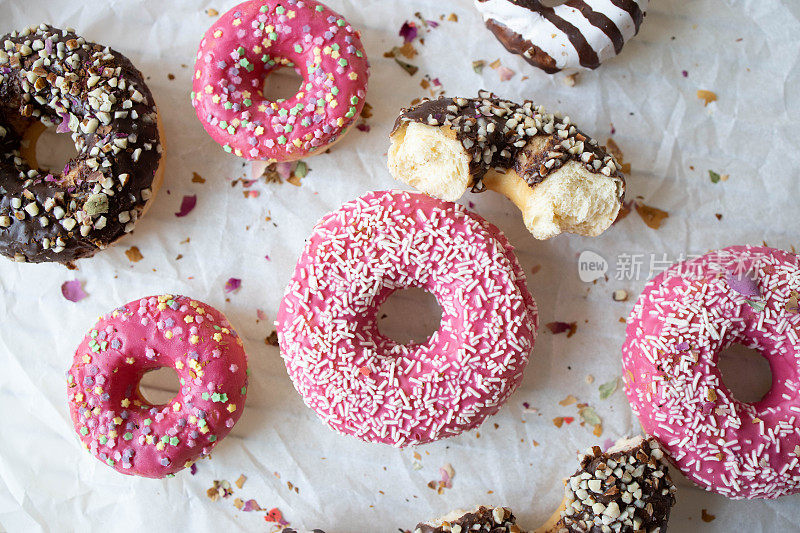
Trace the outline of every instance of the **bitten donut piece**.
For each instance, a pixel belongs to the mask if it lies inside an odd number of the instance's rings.
[[[94,254],[133,230],[135,221],[144,214],[163,178],[161,138],[156,105],[142,75],[127,58],[106,46],[88,42],[71,30],[62,30],[44,24],[0,37],[0,213],[0,253],[19,261],[64,263]],[[78,153],[60,173],[37,168],[34,146],[37,138],[46,127],[55,127],[57,133],[70,133]]]
[[[419,523],[413,531],[415,533],[501,533],[525,533],[517,524],[515,516],[509,508],[501,507],[480,506],[470,511],[456,510],[440,518],[427,522]]]
[[[521,104],[501,99],[483,90],[476,99],[442,97],[436,100],[428,100],[402,111],[393,128],[388,156],[389,169],[394,178],[434,197],[454,201],[470,188],[477,193],[490,188],[510,198],[522,212],[525,225],[536,239],[548,239],[565,231],[595,237],[607,229],[617,217],[624,197],[625,183],[619,164],[596,140],[585,135],[572,124],[570,118],[549,114],[529,100]]]
[[[603,533],[666,532],[671,509],[675,503],[676,488],[672,482],[664,458],[664,454],[655,438],[638,436],[631,439],[621,439],[604,453],[597,445],[579,455],[579,469],[565,481],[565,496],[560,509],[537,533]]]
[[[118,308],[100,318],[76,350],[72,366],[67,374],[70,414],[81,443],[91,454],[121,473],[152,478],[161,478],[172,475],[210,452],[231,430],[242,412],[247,392],[247,360],[242,341],[222,313],[208,305],[184,296],[162,295],[139,299]],[[181,385],[176,396],[163,405],[153,405],[140,392],[140,381],[147,372],[165,367],[175,369]]]
[[[536,0],[475,0],[476,7],[482,14],[487,27],[508,51],[520,55],[529,63],[549,73],[554,73],[564,69],[595,69],[604,61],[620,53],[625,42],[637,34],[643,21],[649,0],[571,0],[551,8]]]

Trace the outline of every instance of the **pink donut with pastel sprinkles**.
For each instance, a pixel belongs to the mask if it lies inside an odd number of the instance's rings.
[[[88,333],[76,351],[73,364],[67,375],[70,413],[81,442],[89,452],[121,473],[152,478],[167,477],[190,465],[201,456],[209,454],[212,448],[229,433],[241,414],[245,402],[247,383],[247,359],[241,340],[221,312],[206,304],[183,296],[162,295],[144,298],[129,303],[101,317]],[[138,386],[145,373],[163,367],[174,368],[181,383],[178,395],[164,405],[152,405],[142,395]]]
[[[325,150],[338,140],[357,119],[365,103],[369,73],[369,65],[359,34],[341,15],[315,0],[251,0],[238,5],[226,13],[206,32],[198,50],[193,84],[192,103],[206,130],[226,151],[247,159],[275,162],[296,160]],[[268,74],[281,67],[294,68],[303,80],[297,95],[285,100],[267,101],[261,92]]]
[[[647,284],[628,321],[627,338],[622,351],[626,394],[645,431],[655,436],[683,474],[704,489],[732,498],[774,498],[800,492],[800,345],[800,314],[797,307],[800,290],[800,258],[796,254],[764,247],[734,246],[674,265]],[[720,352],[735,342],[759,351],[769,361],[773,379],[772,387],[762,399],[754,403],[739,402],[724,384],[717,364]]]
[[[282,355],[291,379],[307,405],[332,429],[364,440],[402,447],[453,436],[475,427],[499,409],[521,382],[536,336],[538,321],[537,307],[525,283],[525,276],[507,239],[496,227],[459,205],[415,193],[400,191],[379,191],[366,194],[324,217],[313,230],[280,305],[276,323]],[[379,332],[376,317],[379,307],[394,291],[409,287],[421,287],[436,297],[443,311],[440,327],[425,343],[399,344]]]

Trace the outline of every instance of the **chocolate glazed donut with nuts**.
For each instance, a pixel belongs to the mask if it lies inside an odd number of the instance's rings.
[[[482,14],[487,27],[508,51],[520,55],[529,63],[551,74],[566,69],[596,69],[604,61],[619,54],[626,42],[637,34],[643,21],[649,0],[570,0],[554,7],[545,6],[540,0],[475,0],[476,7]]]
[[[64,263],[92,255],[131,231],[137,219],[143,215],[163,178],[161,138],[158,113],[153,97],[141,74],[128,59],[110,48],[87,41],[70,29],[62,30],[44,24],[0,37],[0,253],[18,261]],[[43,129],[53,127],[60,133],[70,133],[78,154],[60,173],[38,168],[34,146]]]
[[[536,239],[548,239],[562,232],[569,232],[587,236],[597,236],[607,229],[617,217],[624,197],[625,181],[618,162],[599,143],[576,128],[569,118],[546,113],[542,107],[527,101],[522,104],[500,99],[488,92],[482,91],[477,99],[443,97],[436,100],[427,100],[402,112],[394,125],[388,157],[389,170],[395,178],[439,199],[454,201],[470,188],[476,193],[491,189],[510,198],[522,212],[525,225]]]

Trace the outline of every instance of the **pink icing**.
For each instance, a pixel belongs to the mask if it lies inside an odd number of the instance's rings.
[[[179,471],[210,451],[231,429],[240,416],[245,401],[247,381],[247,361],[241,340],[221,313],[208,305],[182,296],[163,295],[144,298],[129,303],[100,318],[77,349],[72,366],[67,375],[69,405],[75,428],[84,446],[96,457],[122,473],[154,478],[161,478]],[[164,405],[155,406],[147,402],[140,393],[138,385],[145,372],[163,367],[175,368],[182,386],[177,396]]]
[[[645,431],[658,438],[678,468],[699,486],[731,498],[775,498],[800,491],[800,322],[797,306],[797,293],[800,289],[800,268],[797,255],[764,247],[733,246],[674,266],[649,282],[630,315],[623,352],[626,393]],[[736,400],[722,382],[717,363],[719,353],[734,342],[756,349],[769,361],[773,377],[772,389],[759,401],[748,405]]]
[[[498,410],[520,383],[536,336],[538,317],[535,303],[525,284],[525,276],[505,236],[493,225],[459,205],[419,194],[399,191],[379,191],[366,194],[324,217],[315,227],[285,293],[276,322],[282,354],[290,377],[308,405],[333,429],[368,441],[403,446],[438,440],[475,427]],[[436,297],[443,311],[441,326],[425,343],[400,345],[378,332],[376,312],[393,291],[412,286],[424,288]]]
[[[357,119],[365,103],[369,72],[369,64],[358,32],[337,13],[315,0],[252,0],[238,5],[226,13],[206,32],[198,50],[191,102],[207,132],[227,151],[251,160],[280,161],[293,160],[331,144]],[[273,102],[266,100],[261,93],[264,80],[275,68],[293,67],[304,80],[298,93],[288,100]]]

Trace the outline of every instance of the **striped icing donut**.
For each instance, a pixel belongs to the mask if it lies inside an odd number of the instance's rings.
[[[206,130],[226,151],[250,160],[291,161],[323,151],[339,139],[356,121],[365,103],[369,72],[369,65],[359,34],[342,16],[315,0],[251,0],[238,5],[223,15],[206,33],[200,45],[195,66],[192,100],[197,115]],[[303,79],[299,91],[288,100],[266,101],[261,89],[269,74],[282,67],[293,68]]]
[[[800,491],[800,314],[797,307],[800,288],[800,258],[795,254],[764,247],[733,246],[674,266],[650,281],[632,311],[623,348],[623,363],[626,394],[645,431],[658,439],[677,467],[700,487],[732,498],[775,498]],[[744,403],[736,399],[723,383],[717,364],[720,352],[735,342],[757,350],[769,361],[773,380],[771,390],[756,403]]]
[[[554,7],[547,7],[538,0],[475,0],[476,6],[481,13],[487,26],[509,52],[522,55],[527,62],[549,73],[578,68],[595,69],[604,61],[620,53],[625,42],[637,34],[645,15],[649,0],[571,0]]]
[[[204,303],[183,296],[161,295],[133,301],[101,317],[88,333],[76,351],[73,364],[67,375],[70,410],[75,429],[84,447],[93,455],[121,473],[153,478],[166,477],[188,466],[198,458],[209,453],[214,446],[229,433],[242,412],[246,395],[247,379],[247,359],[240,339],[222,313]],[[180,392],[165,405],[153,405],[142,396],[138,386],[145,373],[163,367],[174,368],[181,382]]]
[[[505,236],[497,228],[457,204],[403,191],[370,192],[324,217],[315,227],[285,292],[276,323],[281,350],[291,379],[309,407],[331,428],[367,441],[403,446],[434,441],[478,426],[488,416],[495,413],[518,386],[534,343],[538,322],[535,303],[525,284],[525,276]],[[379,332],[375,317],[381,305],[395,290],[417,286],[435,295],[442,309],[441,327],[424,343],[399,344]]]

